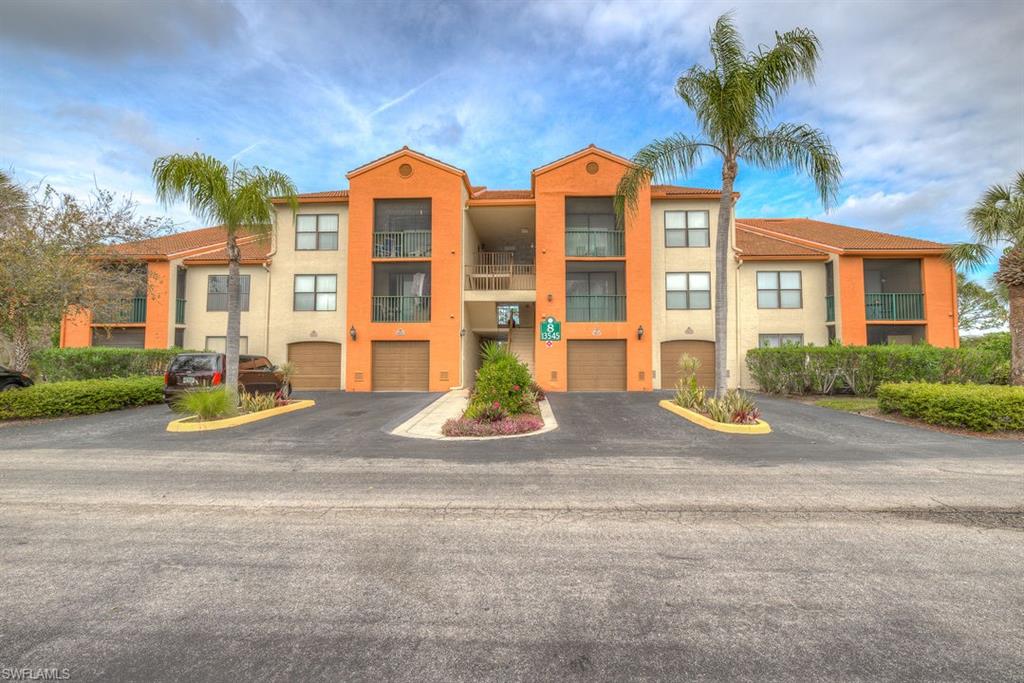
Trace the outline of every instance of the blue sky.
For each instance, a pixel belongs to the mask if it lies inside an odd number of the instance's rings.
[[[528,188],[530,170],[592,142],[627,157],[652,138],[676,131],[696,132],[694,120],[673,93],[674,78],[691,64],[708,62],[707,33],[716,16],[731,8],[750,47],[772,40],[775,32],[806,25],[817,33],[825,50],[815,85],[798,85],[777,110],[777,121],[803,121],[825,129],[840,152],[846,171],[839,203],[827,220],[946,241],[964,238],[963,212],[988,184],[1008,181],[1024,163],[1024,14],[1014,2],[686,3],[602,2],[337,3],[69,2],[7,0],[0,8],[0,164],[28,183],[44,181],[79,195],[97,186],[132,194],[147,213],[165,212],[154,202],[148,171],[155,155],[196,150],[286,171],[303,192],[346,187],[345,171],[405,144],[467,169],[473,183],[498,188]],[[740,216],[824,216],[810,182],[789,173],[740,169]],[[695,174],[676,183],[717,186],[720,169],[711,158]],[[183,228],[197,225],[182,206],[166,211]]]

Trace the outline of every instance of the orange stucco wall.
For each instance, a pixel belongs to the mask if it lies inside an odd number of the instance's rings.
[[[373,385],[372,370],[372,342],[376,340],[403,341],[425,340],[430,342],[429,365],[429,390],[444,391],[461,385],[462,273],[462,232],[464,197],[462,176],[411,156],[404,154],[350,177],[347,327],[356,327],[357,338],[347,344],[346,388],[351,391],[370,391]],[[431,322],[372,323],[373,264],[390,262],[372,259],[374,200],[390,198],[431,198],[432,229],[431,270]],[[413,173],[405,179],[399,175],[399,166],[404,163],[412,165]]]
[[[78,348],[91,346],[91,314],[88,310],[76,308],[66,314],[61,323],[60,344],[62,348]]]
[[[145,331],[145,348],[168,348],[170,298],[170,265],[168,261],[148,262],[148,286]]]
[[[925,338],[928,344],[940,347],[958,347],[959,341],[955,272],[951,264],[941,256],[927,256],[921,258],[921,272],[925,311]],[[839,256],[838,281],[841,324],[840,336],[843,343],[849,345],[863,345],[867,343],[867,327],[864,298],[864,258],[856,255]],[[912,258],[913,254],[894,254],[872,255],[872,258]],[[892,324],[887,321],[879,324]]]
[[[625,168],[623,164],[593,151],[572,159],[563,165],[548,169],[535,177],[536,215],[537,321],[550,315],[562,322],[562,340],[548,347],[535,337],[535,364],[537,381],[545,391],[567,391],[567,341],[573,339],[625,339],[627,344],[627,389],[635,391],[652,389],[651,256],[650,202],[649,187],[642,192],[638,213],[627,218],[625,270],[626,300],[626,322],[566,323],[565,197],[570,196],[612,196]],[[589,174],[585,168],[590,161],[599,164],[597,173]],[[642,340],[637,339],[637,329],[642,325],[646,332]],[[573,259],[616,261],[621,259]]]

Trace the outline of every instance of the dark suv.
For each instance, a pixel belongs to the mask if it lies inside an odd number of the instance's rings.
[[[0,366],[0,391],[4,391],[27,387],[32,385],[33,381],[26,374],[5,368],[6,367]]]
[[[175,356],[164,375],[164,400],[170,405],[181,392],[199,387],[218,386],[224,382],[226,357],[224,353],[206,353],[186,353]],[[291,387],[286,381],[283,373],[264,356],[250,355],[239,355],[239,389],[252,393],[280,393],[286,397],[291,394]]]

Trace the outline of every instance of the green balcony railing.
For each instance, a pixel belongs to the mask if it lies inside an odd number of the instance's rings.
[[[622,295],[594,295],[590,296],[566,296],[567,307],[566,318],[568,322],[599,322],[624,321],[626,317],[626,297]]]
[[[566,230],[566,257],[616,257],[625,255],[625,247],[624,230]]]
[[[94,318],[94,322],[102,324],[113,324],[146,323],[147,298],[143,296],[123,300],[112,306],[108,310],[99,312]]]
[[[408,231],[397,231],[375,232],[373,244],[373,258],[418,258],[431,256],[431,230],[410,230]]]
[[[924,319],[923,293],[865,293],[866,319],[870,321],[884,320],[889,321],[918,320]]]
[[[430,296],[373,296],[373,322],[430,322]]]
[[[186,299],[176,299],[176,307],[175,320],[176,324],[185,324],[185,313]]]
[[[835,322],[835,301],[833,295],[825,296],[826,310],[826,322]]]

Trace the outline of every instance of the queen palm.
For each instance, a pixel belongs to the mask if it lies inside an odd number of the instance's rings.
[[[228,312],[226,336],[225,388],[232,393],[237,392],[240,325],[240,251],[237,240],[241,229],[267,240],[273,230],[275,213],[271,197],[285,198],[293,211],[297,209],[296,188],[288,176],[280,172],[256,166],[247,168],[234,164],[230,167],[212,156],[195,153],[190,155],[175,154],[158,158],[154,161],[152,173],[158,199],[167,206],[179,200],[187,203],[194,216],[204,222],[220,224],[226,229],[226,249],[228,260]]]
[[[967,222],[976,241],[957,244],[949,250],[948,255],[953,261],[971,268],[976,268],[991,261],[993,248],[1002,244],[1003,249],[994,278],[996,282],[1007,289],[1009,308],[1009,324],[1011,339],[1011,367],[1010,384],[1024,385],[1024,170],[1018,172],[1014,182],[1011,186],[997,185],[990,187],[967,213]]]
[[[834,200],[841,178],[841,162],[824,132],[800,123],[783,123],[770,127],[770,117],[779,98],[798,80],[812,81],[819,56],[820,43],[811,30],[799,28],[776,36],[775,44],[748,53],[729,13],[719,17],[709,37],[713,66],[694,65],[677,79],[676,92],[696,118],[702,135],[696,137],[681,133],[655,140],[637,152],[617,188],[616,206],[619,214],[636,214],[642,189],[656,179],[667,181],[687,174],[701,164],[705,153],[721,157],[721,201],[716,232],[714,313],[716,350],[715,391],[720,395],[726,390],[728,289],[727,284],[727,263],[731,255],[730,230],[734,200],[734,187],[741,161],[766,169],[794,168],[811,177],[826,208]]]

